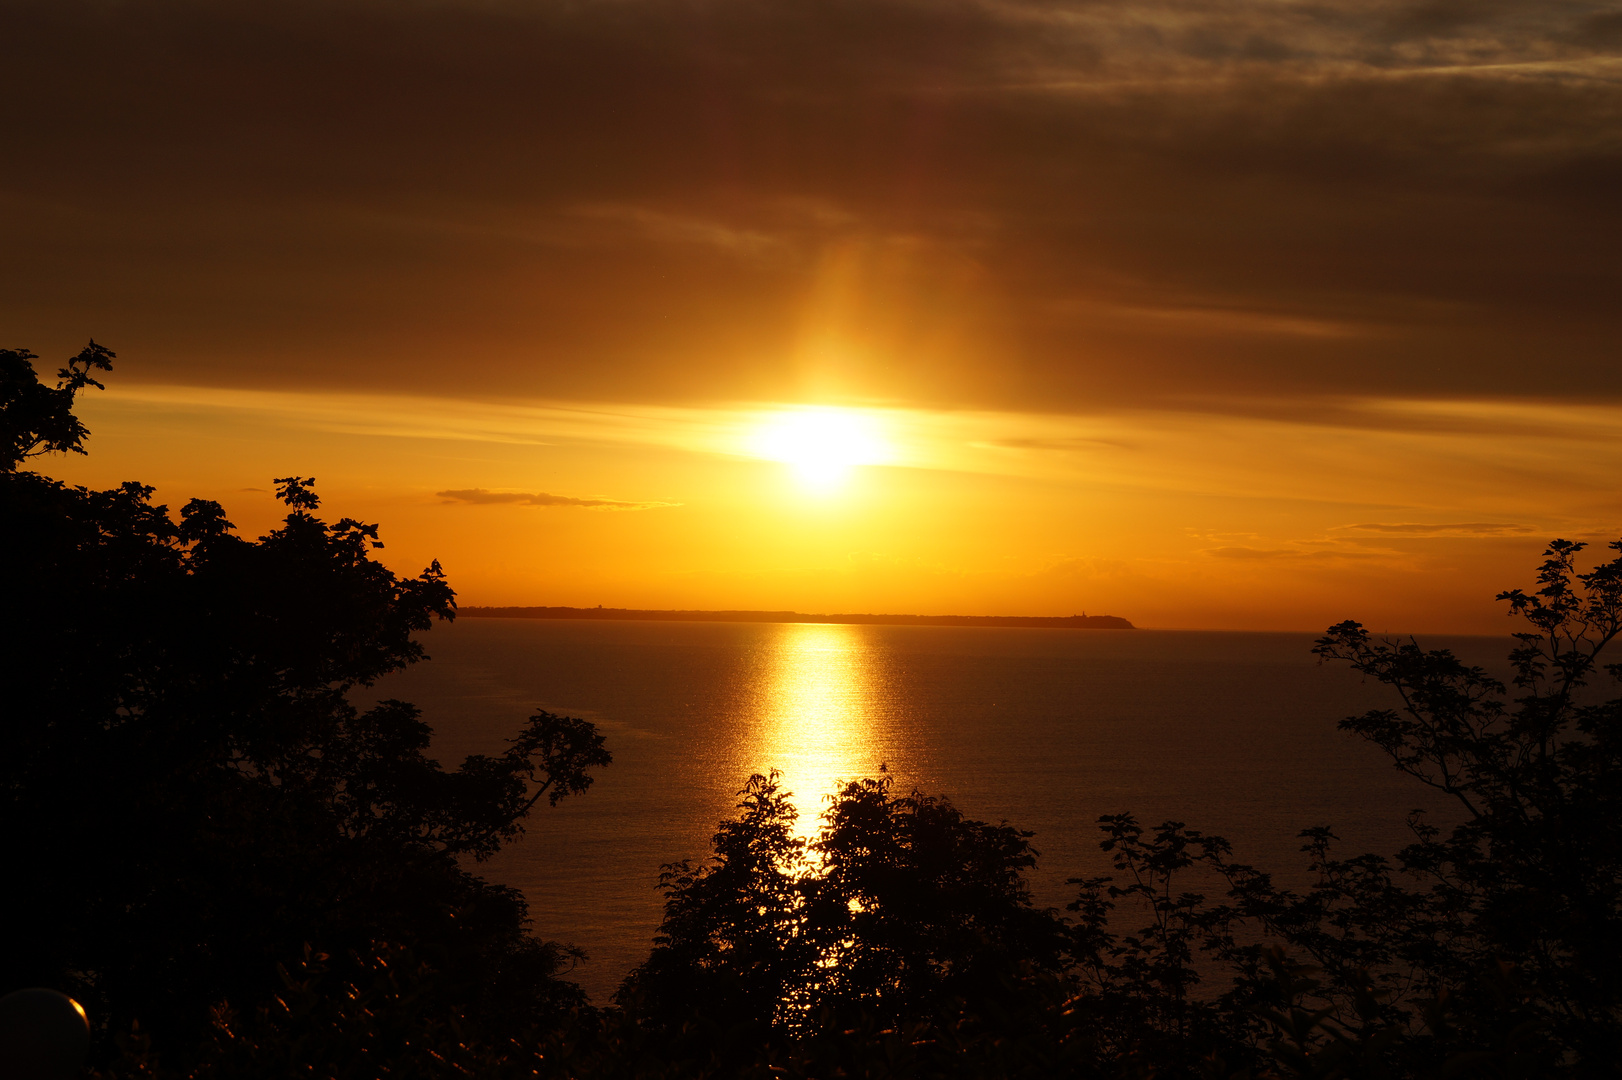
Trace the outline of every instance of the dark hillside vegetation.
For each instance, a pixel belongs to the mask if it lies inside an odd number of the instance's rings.
[[[609,756],[590,724],[543,713],[532,717],[501,756],[471,758],[451,772],[426,755],[430,730],[410,704],[391,700],[361,713],[348,702],[347,692],[424,657],[413,635],[455,615],[454,595],[436,564],[405,580],[372,559],[379,529],[351,519],[321,520],[312,481],[292,476],[276,482],[289,512],[282,527],[257,540],[240,539],[216,503],[193,499],[175,517],[139,482],[102,492],[67,486],[17,466],[42,451],[82,451],[86,432],[70,412],[74,395],[110,366],[111,352],[93,344],[67,365],[55,390],[39,385],[26,351],[0,351],[6,460],[0,486],[9,611],[0,679],[7,697],[0,737],[0,796],[14,884],[3,891],[9,942],[0,955],[0,987],[55,986],[78,997],[112,1031],[138,1021],[166,1051],[205,1038],[216,1003],[265,1001],[281,987],[275,965],[301,956],[307,942],[340,958],[382,939],[434,959],[443,997],[512,1024],[577,1002],[562,949],[529,936],[522,898],[464,869],[518,834],[535,799],[582,792]]]
[[[1622,671],[1605,653],[1622,628],[1622,554],[1585,572],[1580,542],[1553,541],[1532,590],[1500,594],[1518,619],[1510,685],[1415,642],[1378,640],[1352,621],[1329,628],[1316,651],[1392,688],[1392,707],[1342,721],[1341,728],[1384,749],[1398,770],[1456,803],[1461,824],[1444,830],[1412,815],[1413,842],[1394,858],[1342,853],[1329,828],[1301,834],[1313,885],[1286,891],[1217,838],[1172,821],[1148,828],[1126,812],[1099,821],[1115,873],[1079,881],[1067,913],[1034,908],[1024,880],[1036,857],[1029,832],[967,818],[944,797],[894,791],[886,776],[851,782],[830,801],[809,841],[796,829],[797,808],[771,775],[750,778],[706,861],[665,867],[666,917],[651,952],[609,1007],[591,1008],[567,980],[568,951],[530,936],[522,898],[469,869],[520,831],[533,805],[583,791],[609,755],[589,723],[537,713],[503,753],[445,770],[426,754],[430,730],[411,705],[393,700],[359,712],[346,693],[423,656],[414,636],[456,610],[438,566],[403,580],[375,561],[376,525],[321,519],[311,479],[278,479],[285,524],[257,541],[237,538],[218,504],[194,499],[173,516],[136,482],[105,492],[70,487],[21,468],[35,454],[84,450],[71,404],[113,357],[94,343],[42,387],[25,351],[0,351],[0,414],[8,456],[0,481],[0,548],[10,572],[0,743],[0,810],[10,845],[0,989],[47,984],[76,995],[99,1021],[95,1071],[103,1077],[940,1077],[1390,1078],[1615,1076],[1622,1037],[1622,702],[1603,691]]]

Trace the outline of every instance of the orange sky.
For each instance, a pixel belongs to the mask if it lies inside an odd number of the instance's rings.
[[[48,371],[92,336],[120,353],[108,390],[83,401],[93,456],[44,466],[79,483],[146,479],[169,501],[214,496],[247,532],[271,523],[270,476],[313,473],[331,511],[381,521],[396,570],[441,558],[464,602],[1024,614],[1117,613],[1149,626],[1315,629],[1349,616],[1389,630],[1505,630],[1491,594],[1526,581],[1543,542],[1556,535],[1603,541],[1621,532],[1622,365],[1617,364],[1622,283],[1622,17],[1604,3],[1352,2],[737,0],[556,4],[479,0],[99,4],[23,1],[0,8],[0,125],[12,164],[0,182],[0,345],[34,348]]]

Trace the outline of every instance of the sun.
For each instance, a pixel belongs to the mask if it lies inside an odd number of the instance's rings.
[[[856,466],[884,463],[889,457],[888,448],[873,417],[857,410],[819,406],[800,408],[774,413],[762,420],[753,438],[753,450],[757,456],[786,463],[803,485],[814,490],[829,491],[842,486]]]

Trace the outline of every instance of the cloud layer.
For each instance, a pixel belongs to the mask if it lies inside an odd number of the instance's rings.
[[[14,167],[0,183],[0,320],[36,351],[76,348],[88,333],[115,344],[138,378],[209,385],[384,388],[450,395],[642,402],[850,397],[925,404],[1074,409],[1233,398],[1472,397],[1613,400],[1622,395],[1615,296],[1622,290],[1622,20],[1611,3],[1486,0],[1093,3],[1086,0],[698,0],[536,5],[490,0],[393,5],[364,0],[265,5],[161,0],[136,5],[22,0],[0,9],[0,122]]]

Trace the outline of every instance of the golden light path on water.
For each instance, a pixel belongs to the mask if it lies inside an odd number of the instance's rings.
[[[798,833],[811,839],[826,797],[846,782],[877,774],[881,759],[878,707],[884,695],[884,676],[864,627],[839,624],[782,624],[762,675],[755,740],[747,756],[759,771],[780,770],[782,790],[793,793],[800,813]]]

